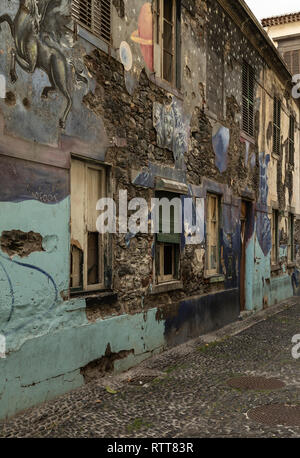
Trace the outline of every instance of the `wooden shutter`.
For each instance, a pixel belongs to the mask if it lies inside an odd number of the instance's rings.
[[[104,40],[109,43],[111,39],[111,0],[72,0],[72,13],[73,19],[77,22],[83,27],[88,30],[96,36]]]
[[[279,155],[280,155],[281,149],[281,104],[280,100],[276,97],[274,97],[273,121],[273,152]]]
[[[219,196],[210,194],[207,201],[207,264],[207,274],[214,274],[218,273],[219,269]]]
[[[244,132],[253,137],[254,135],[254,71],[251,66],[244,62],[242,72],[242,96],[243,100],[242,111],[242,127]]]
[[[287,51],[283,53],[283,58],[292,75],[299,74],[300,72],[300,50],[293,50],[291,51]]]
[[[295,128],[295,120],[292,115],[291,117],[290,115],[289,137],[289,149],[288,147],[289,153],[289,163],[292,165],[294,165],[294,160],[295,142],[295,134],[294,136]]]

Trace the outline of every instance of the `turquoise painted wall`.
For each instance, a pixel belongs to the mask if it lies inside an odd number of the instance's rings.
[[[138,363],[152,354],[164,348],[164,322],[156,320],[156,309],[133,316],[125,315],[92,323],[88,322],[85,311],[85,301],[79,300],[63,301],[61,292],[68,290],[69,280],[69,249],[70,243],[69,228],[70,202],[68,197],[57,205],[46,205],[34,200],[20,203],[1,203],[0,210],[2,217],[0,223],[0,231],[19,230],[26,232],[32,231],[42,234],[45,251],[33,253],[25,258],[15,257],[11,260],[0,250],[0,283],[1,287],[0,304],[0,333],[6,337],[6,359],[0,359],[0,419],[80,386],[85,383],[79,369],[104,355],[109,343],[113,352],[117,353],[123,350],[135,350],[127,359],[116,362],[115,371],[124,370]]]

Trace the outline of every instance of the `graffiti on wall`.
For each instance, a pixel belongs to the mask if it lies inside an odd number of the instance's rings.
[[[0,202],[19,202],[31,200],[36,200],[45,204],[53,205],[58,203],[65,199],[69,194],[69,183],[67,170],[43,165],[7,157],[0,155]]]
[[[36,69],[40,69],[46,72],[50,82],[50,86],[46,86],[43,90],[42,94],[42,98],[47,99],[50,93],[54,92],[58,92],[65,98],[66,104],[63,114],[59,121],[59,127],[65,128],[66,121],[72,107],[72,100],[70,84],[72,68],[74,69],[77,81],[87,84],[88,80],[82,73],[78,71],[73,62],[67,58],[61,50],[62,40],[66,27],[70,21],[69,9],[69,4],[64,0],[59,0],[54,2],[49,0],[20,0],[19,4],[19,8],[14,18],[7,14],[0,16],[0,25],[6,22],[9,26],[13,41],[13,49],[11,50],[10,71],[11,82],[14,83],[18,80],[17,68],[17,64],[21,69],[30,74],[34,73]]]
[[[270,162],[270,154],[260,153],[259,158],[260,171],[259,174],[259,202],[262,207],[262,211],[257,211],[257,235],[260,246],[265,256],[267,256],[271,249],[271,223],[268,214],[267,205],[269,189],[268,182],[268,166]]]
[[[138,20],[138,29],[133,32],[131,36],[132,41],[140,44],[140,48],[146,65],[148,69],[152,72],[154,71],[153,64],[153,22],[152,7],[151,3],[147,2],[141,8]]]
[[[213,147],[215,154],[215,163],[220,172],[221,173],[225,172],[227,168],[228,164],[228,150],[230,139],[230,133],[229,129],[222,126],[220,124],[216,124],[213,129],[212,138]]]
[[[157,135],[157,142],[158,146],[168,149],[173,152],[175,164],[177,168],[185,168],[184,156],[188,149],[189,127],[189,120],[184,116],[182,104],[174,97],[173,98],[171,104],[165,106],[154,101],[153,112],[153,120]]]

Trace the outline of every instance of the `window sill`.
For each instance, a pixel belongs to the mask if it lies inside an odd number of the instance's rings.
[[[212,284],[216,283],[220,283],[225,282],[225,276],[223,275],[218,274],[216,275],[206,275],[208,274],[204,275],[204,278],[208,283]]]
[[[86,307],[89,308],[102,305],[105,304],[105,305],[109,305],[116,302],[118,298],[118,294],[112,291],[92,291],[94,292],[88,291],[90,292],[76,292],[72,293],[71,291],[70,296],[72,300],[72,298],[85,299],[86,301]]]
[[[281,270],[281,269],[280,265],[272,265],[271,268],[271,272],[277,272]]]
[[[289,261],[288,264],[288,269],[292,269],[296,267],[296,265],[297,265],[295,261]]]
[[[157,86],[171,93],[181,100],[185,99],[184,98],[183,94],[175,87],[166,81],[165,81],[160,78],[155,76],[155,73],[151,73],[149,76],[149,80]]]
[[[250,135],[246,133],[243,131],[241,131],[240,134],[240,138],[243,140],[247,141],[252,144],[255,145],[255,138],[250,136]]]
[[[161,283],[163,284],[154,285],[152,288],[151,294],[156,295],[154,294],[159,294],[169,292],[183,289],[183,285],[182,281],[173,281],[175,282]]]

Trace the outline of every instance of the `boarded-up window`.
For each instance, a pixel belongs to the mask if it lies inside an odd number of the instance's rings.
[[[170,211],[164,212],[162,206],[159,207],[159,232],[156,237],[156,270],[158,283],[164,283],[179,280],[179,260],[180,256],[181,226],[182,213],[180,196],[179,195],[167,192],[157,192],[155,197],[159,199],[166,199],[171,203],[173,199],[178,199],[177,201],[180,205],[170,205]],[[165,232],[164,228],[168,228]]]
[[[281,149],[281,104],[280,100],[276,97],[274,97],[273,116],[273,153],[280,155]]]
[[[251,66],[247,63],[243,61],[242,78],[242,96],[243,100],[242,111],[242,128],[244,132],[253,137],[254,135],[254,71]]]
[[[294,165],[294,161],[295,143],[295,120],[293,116],[290,116],[289,131],[289,141],[288,145],[289,163],[292,165]]]
[[[294,262],[295,258],[294,238],[294,222],[295,218],[293,214],[290,213],[288,219],[288,261],[290,262]]]
[[[219,251],[220,247],[219,234],[220,226],[219,228],[220,208],[220,201],[219,196],[212,194],[207,194],[207,205],[206,244],[206,271],[207,275],[214,275],[219,273]]]
[[[155,27],[154,36],[154,49],[155,71],[158,75],[160,77],[173,85],[179,85],[176,76],[177,71],[178,43],[180,38],[178,35],[178,19],[180,23],[180,3],[176,0],[154,0],[154,11],[155,19],[154,23]]]
[[[279,256],[278,235],[278,210],[273,210],[272,213],[272,259],[272,263],[273,265],[277,265],[279,260]]]
[[[111,0],[72,0],[72,13],[73,19],[86,29],[96,36],[104,40],[109,43],[111,39]]]
[[[74,291],[86,291],[103,288],[104,284],[103,265],[103,243],[102,236],[97,232],[96,223],[99,213],[96,209],[97,202],[100,198],[105,196],[105,169],[73,158],[71,165],[71,289]]]

